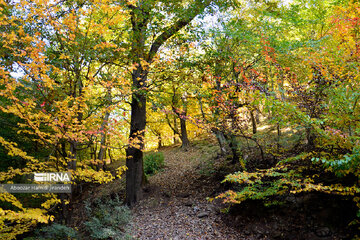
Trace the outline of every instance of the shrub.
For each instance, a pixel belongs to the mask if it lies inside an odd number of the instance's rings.
[[[145,155],[144,160],[144,171],[146,175],[152,175],[159,171],[160,169],[164,167],[164,156],[162,152],[154,152],[156,153],[152,153]]]
[[[114,199],[110,199],[106,200],[99,199],[95,200],[92,204],[89,201],[85,203],[86,212],[89,218],[84,224],[92,239],[113,239],[117,240],[124,239],[131,239],[127,233],[127,226],[131,218],[131,214],[129,208],[123,205],[118,196]]]
[[[36,231],[36,237],[34,238],[25,238],[29,240],[32,239],[52,239],[56,240],[71,239],[80,239],[78,232],[74,229],[70,227],[61,224],[55,223],[52,224],[44,227],[39,230]]]

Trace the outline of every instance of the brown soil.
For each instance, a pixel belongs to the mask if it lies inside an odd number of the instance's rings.
[[[149,183],[145,190],[145,195],[143,200],[137,204],[133,210],[133,222],[132,231],[134,238],[141,239],[245,239],[240,229],[236,229],[228,225],[222,220],[222,216],[220,212],[221,206],[207,201],[206,198],[212,194],[215,189],[219,188],[220,182],[212,182],[207,178],[199,174],[198,169],[202,159],[197,150],[193,149],[186,151],[172,149],[168,149],[163,151],[165,158],[166,169],[149,178]]]

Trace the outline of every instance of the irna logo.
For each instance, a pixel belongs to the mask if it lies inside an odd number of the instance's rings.
[[[40,182],[70,182],[71,180],[71,173],[67,172],[55,172],[51,173],[34,173],[34,180]]]

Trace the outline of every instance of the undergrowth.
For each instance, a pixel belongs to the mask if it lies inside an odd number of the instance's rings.
[[[155,174],[165,166],[164,161],[164,156],[162,152],[156,152],[154,153],[150,153],[144,156],[144,173],[148,176],[154,175]]]
[[[86,213],[89,220],[84,223],[86,230],[89,234],[92,239],[112,239],[116,240],[127,239],[131,239],[128,233],[128,225],[131,219],[131,214],[129,209],[125,206],[118,196],[116,196],[115,199],[97,199],[93,202],[87,201],[85,204]]]

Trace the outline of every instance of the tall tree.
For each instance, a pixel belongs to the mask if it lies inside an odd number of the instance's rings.
[[[133,90],[131,104],[130,141],[137,138],[140,146],[135,146],[130,144],[126,151],[127,158],[126,163],[128,169],[126,173],[126,203],[130,206],[134,205],[142,196],[142,186],[144,182],[143,173],[143,159],[144,135],[146,124],[147,81],[149,70],[149,66],[153,61],[160,48],[163,44],[180,30],[187,25],[211,3],[211,0],[196,0],[188,2],[145,0],[141,0],[134,3],[127,1],[127,5],[130,11],[132,31],[132,43],[130,57],[135,68],[132,72],[132,84]],[[148,47],[149,37],[149,32],[154,30],[149,24],[161,19],[159,5],[168,11],[169,16],[173,14],[175,18],[173,22],[167,24],[168,19],[162,19],[165,28],[156,29],[155,36],[157,36]]]

